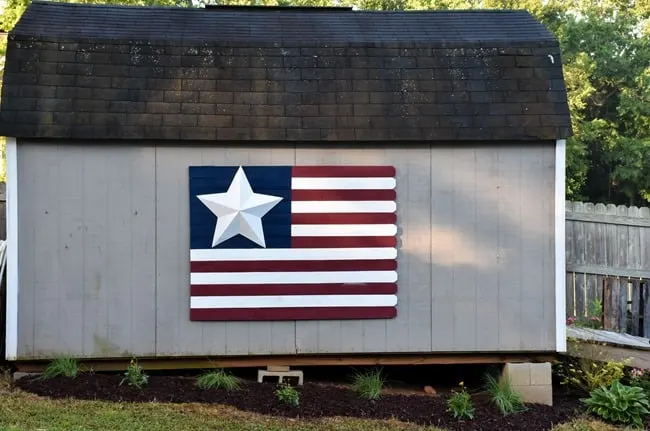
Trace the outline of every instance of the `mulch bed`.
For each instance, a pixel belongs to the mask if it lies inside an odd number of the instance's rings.
[[[555,425],[575,418],[582,409],[577,398],[568,396],[558,391],[554,397],[554,407],[528,404],[526,412],[504,416],[484,397],[474,396],[476,412],[474,421],[458,421],[446,412],[446,396],[387,394],[375,402],[362,399],[345,386],[307,382],[298,389],[300,396],[300,407],[293,407],[279,403],[274,395],[275,383],[244,382],[240,390],[231,392],[216,389],[210,390],[201,390],[194,385],[195,379],[181,376],[150,376],[149,384],[141,390],[120,384],[122,375],[100,374],[83,374],[73,379],[60,377],[50,380],[43,380],[36,377],[26,377],[16,381],[16,386],[31,393],[52,398],[69,398],[129,402],[212,403],[232,406],[242,410],[268,415],[307,419],[340,416],[374,419],[395,419],[422,425],[433,425],[452,430],[482,430],[489,431],[524,430],[528,431],[549,430]]]

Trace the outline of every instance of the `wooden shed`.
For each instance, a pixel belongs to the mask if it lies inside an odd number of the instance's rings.
[[[6,359],[23,364],[64,354],[86,359],[152,358],[169,361],[208,358],[223,364],[311,364],[412,363],[534,359],[565,350],[564,235],[565,140],[571,129],[558,41],[526,11],[430,11],[384,12],[331,8],[232,7],[180,8],[103,6],[33,1],[9,35],[2,92],[0,134],[7,137],[8,230]]]

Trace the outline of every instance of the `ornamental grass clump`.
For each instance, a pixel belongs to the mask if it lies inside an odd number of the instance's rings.
[[[196,381],[196,386],[203,390],[216,389],[224,389],[227,391],[231,391],[239,389],[240,385],[239,379],[235,376],[221,369],[205,373],[199,376]]]
[[[497,406],[502,415],[506,415],[520,412],[525,410],[524,404],[521,396],[517,391],[513,390],[509,380],[505,378],[498,379],[491,375],[486,376],[486,389],[490,396],[491,401]]]
[[[384,385],[384,378],[381,374],[380,370],[370,371],[358,373],[353,376],[352,384],[354,391],[363,398],[370,400],[374,400],[380,398],[382,389]]]
[[[41,379],[51,379],[59,376],[63,376],[73,378],[77,376],[79,372],[79,368],[76,360],[70,357],[61,356],[54,359],[45,369],[41,375]]]

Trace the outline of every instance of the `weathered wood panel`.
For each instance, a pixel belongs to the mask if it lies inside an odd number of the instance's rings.
[[[567,226],[566,251],[567,279],[575,280],[575,283],[567,283],[567,298],[575,298],[575,301],[567,301],[567,316],[587,317],[595,301],[602,300],[605,317],[604,322],[605,328],[614,331],[630,331],[635,335],[648,335],[647,323],[650,319],[649,297],[645,287],[650,277],[650,262],[647,256],[650,238],[650,210],[646,207],[641,208],[576,202],[566,202],[566,222]],[[582,236],[575,233],[586,232]],[[603,297],[603,286],[606,290]]]
[[[19,269],[20,283],[19,306],[19,356],[25,358],[51,357],[56,354],[69,354],[87,357],[101,357],[137,355],[151,355],[155,353],[155,177],[153,148],[104,146],[90,147],[32,144],[19,146],[18,158],[19,214]]]
[[[567,284],[567,316],[586,316],[595,300],[603,300],[602,296],[604,280],[608,277],[613,277],[612,292],[616,297],[609,297],[603,302],[610,306],[620,305],[621,310],[611,310],[619,323],[623,321],[628,299],[636,305],[640,303],[642,296],[636,299],[633,290],[639,287],[627,287],[631,279],[644,280],[650,279],[650,209],[646,207],[641,208],[576,202],[566,202],[566,260],[568,279],[576,281]]]
[[[552,143],[525,146],[408,146],[375,148],[367,145],[331,145],[327,148],[302,146],[175,147],[167,145],[148,148],[117,146],[46,146],[23,143],[19,145],[21,240],[20,357],[49,356],[63,348],[76,355],[93,356],[157,355],[161,356],[384,352],[554,351],[555,347],[554,284],[554,148]],[[397,170],[398,222],[398,317],[391,320],[361,321],[241,322],[193,322],[189,320],[189,254],[188,165],[342,164],[392,164]],[[70,340],[63,325],[76,325]],[[48,298],[35,309],[36,297]]]

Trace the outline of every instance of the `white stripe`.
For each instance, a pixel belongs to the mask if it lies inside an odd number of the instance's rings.
[[[7,234],[6,265],[6,316],[5,339],[5,360],[17,360],[18,352],[18,302],[19,290],[18,245],[18,192],[17,151],[16,138],[7,136],[6,141],[6,230]]]
[[[362,224],[342,225],[331,224],[317,225],[291,225],[291,235],[295,237],[316,237],[339,236],[343,237],[354,236],[394,236],[397,232],[397,227],[393,224]]]
[[[565,167],[566,155],[566,141],[563,139],[556,141],[555,154],[555,254],[555,295],[556,341],[556,351],[564,354],[567,350],[566,319],[566,281],[565,220],[566,216],[565,211],[566,197],[565,193],[566,173]]]
[[[387,282],[391,283],[397,281],[397,271],[326,271],[322,272],[308,271],[293,271],[291,272],[242,272],[190,273],[190,280],[191,284],[195,285],[199,284],[203,285],[236,284],[293,284],[346,283],[378,283]]]
[[[313,307],[391,307],[397,305],[397,299],[396,295],[381,295],[299,295],[267,296],[203,296],[191,297],[191,308],[196,309],[249,308],[271,308],[288,307],[292,308]]]
[[[396,203],[393,201],[293,201],[291,204],[291,212],[294,213],[392,213],[396,211]]]
[[[250,249],[194,249],[190,251],[190,261],[249,261],[272,260],[284,261],[287,260],[348,260],[367,259],[371,260],[394,259],[397,257],[397,253],[396,248],[382,247],[376,248],[308,248],[286,249],[264,249],[260,248]]]
[[[394,189],[396,185],[396,178],[386,177],[362,178],[345,177],[337,178],[322,178],[292,177],[292,189],[297,190],[334,190],[338,189],[355,190],[369,190]]]

